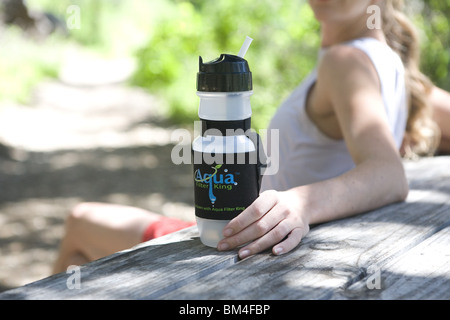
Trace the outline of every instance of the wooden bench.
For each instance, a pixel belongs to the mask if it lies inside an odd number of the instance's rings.
[[[74,269],[66,273],[61,273],[0,294],[0,299],[212,299],[276,299],[450,299],[450,157],[435,157],[413,162],[404,162],[410,184],[410,192],[407,201],[391,205],[354,217],[320,225],[313,228],[296,249],[285,255],[277,257],[267,251],[243,260],[238,259],[236,251],[220,252],[202,245],[195,226],[142,244],[129,250],[123,251]]]

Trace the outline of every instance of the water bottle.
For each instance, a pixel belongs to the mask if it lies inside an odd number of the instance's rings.
[[[258,197],[261,179],[261,160],[259,154],[259,136],[251,128],[251,109],[250,98],[253,93],[252,88],[252,76],[248,63],[243,57],[223,53],[218,59],[204,63],[202,57],[199,57],[199,71],[197,75],[197,94],[200,99],[198,114],[202,124],[202,133],[192,142],[192,151],[194,167],[194,185],[195,213],[201,241],[207,246],[216,247],[218,242],[223,238],[222,231],[229,221],[238,215]]]

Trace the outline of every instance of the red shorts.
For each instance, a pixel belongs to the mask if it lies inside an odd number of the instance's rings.
[[[160,237],[167,234],[187,228],[196,224],[196,222],[189,222],[181,220],[174,218],[166,217],[162,216],[160,220],[152,223],[147,227],[144,233],[142,239],[142,243],[152,239]]]

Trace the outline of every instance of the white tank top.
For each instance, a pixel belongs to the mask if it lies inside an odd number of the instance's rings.
[[[293,92],[283,103],[275,114],[268,129],[279,129],[279,159],[270,158],[271,164],[279,167],[279,171],[274,175],[263,176],[261,191],[272,189],[282,191],[298,186],[309,184],[329,179],[340,175],[352,169],[355,165],[349,153],[344,140],[333,140],[322,133],[309,118],[305,109],[307,94],[312,85],[316,82],[317,76],[316,68]],[[403,63],[398,55],[387,45],[373,38],[362,38],[345,43],[345,44],[362,50],[371,60],[379,76],[383,101],[389,125],[398,148],[400,148],[403,139],[406,126],[407,116],[406,93]],[[274,154],[269,150],[277,146],[270,145],[271,140],[268,136],[268,155]],[[276,159],[280,162],[273,163]]]

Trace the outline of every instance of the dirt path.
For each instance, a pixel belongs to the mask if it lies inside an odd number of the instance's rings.
[[[190,220],[194,218],[192,203],[191,167],[187,165],[175,166],[169,156],[172,148],[170,136],[173,129],[158,112],[162,102],[140,89],[112,83],[65,83],[58,81],[49,81],[37,86],[30,107],[8,104],[0,105],[0,142],[12,147],[0,151],[0,291],[25,284],[48,276],[63,232],[63,224],[69,209],[81,201],[104,201],[143,207],[165,215]]]

